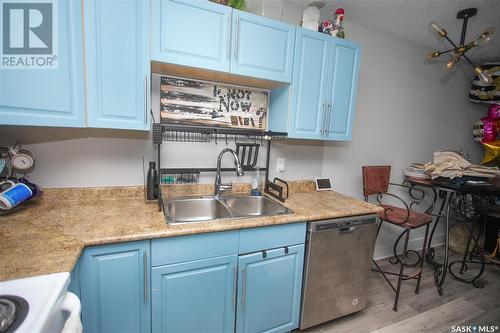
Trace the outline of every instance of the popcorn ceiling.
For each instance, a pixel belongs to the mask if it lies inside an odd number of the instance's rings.
[[[326,0],[326,4],[321,10],[321,18],[332,17],[336,8],[341,7],[345,9],[345,21],[410,41],[430,49],[442,49],[442,45],[439,40],[429,33],[428,26],[429,22],[436,21],[447,30],[451,39],[457,43],[459,42],[463,21],[456,18],[457,12],[463,9],[474,7],[478,8],[477,15],[469,19],[467,31],[466,42],[476,38],[487,28],[492,26],[496,28],[496,35],[490,44],[475,50],[470,55],[473,61],[479,63],[494,59],[500,59],[500,1],[483,0],[351,0]],[[346,25],[346,38],[350,39],[348,25]],[[447,49],[450,44],[446,44]]]

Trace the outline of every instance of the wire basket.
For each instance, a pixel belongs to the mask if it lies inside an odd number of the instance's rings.
[[[170,184],[195,184],[199,183],[200,171],[196,170],[190,170],[185,169],[176,171],[175,170],[169,171],[165,171],[163,169],[160,175],[161,177],[161,184],[169,185]]]

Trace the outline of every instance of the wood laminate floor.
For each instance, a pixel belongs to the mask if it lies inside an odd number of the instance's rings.
[[[397,313],[392,310],[395,294],[380,274],[375,272],[371,272],[368,300],[368,304],[364,310],[303,331],[295,331],[299,333],[333,333],[340,332],[344,333],[353,332],[359,333],[368,332],[386,333],[399,332],[405,333],[420,332],[453,332],[452,326],[465,326],[470,325],[493,326],[485,333],[500,332],[500,267],[495,265],[487,265],[485,272],[480,280],[485,283],[483,289],[475,288],[472,284],[460,282],[448,274],[444,286],[444,292],[442,296],[438,295],[434,282],[434,275],[430,265],[424,264],[424,270],[419,294],[413,293],[416,285],[416,280],[403,281],[399,304]],[[396,268],[388,263],[388,260],[380,260],[381,269]],[[451,252],[453,261],[460,258]],[[470,331],[474,333],[478,333],[479,329]],[[437,252],[437,260],[441,258]]]

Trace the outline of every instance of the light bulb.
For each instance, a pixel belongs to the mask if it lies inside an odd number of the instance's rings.
[[[488,84],[492,84],[493,81],[490,75],[489,75],[479,66],[475,68],[475,71],[480,80],[484,83]]]
[[[492,37],[495,35],[496,29],[494,27],[490,27],[484,32],[486,33],[491,37]]]
[[[491,27],[486,30],[486,31],[482,33],[478,39],[476,44],[480,46],[487,44],[492,41],[494,34],[495,36],[495,28]]]
[[[439,56],[440,54],[440,52],[436,51],[429,51],[426,55],[426,59],[429,60],[431,60]]]
[[[445,70],[450,71],[454,69],[455,63],[455,61],[454,63],[451,59],[445,64],[444,68]]]
[[[445,64],[444,68],[445,70],[449,71],[453,70],[456,64],[460,59],[460,55],[455,55],[454,57],[450,58],[450,60]]]
[[[440,36],[442,37],[446,36],[447,33],[445,29],[441,28],[437,23],[438,22],[433,21],[429,23],[429,29],[431,33],[436,33]]]

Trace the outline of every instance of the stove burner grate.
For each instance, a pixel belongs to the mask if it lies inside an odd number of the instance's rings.
[[[19,327],[26,317],[29,309],[29,305],[25,299],[17,296],[9,295],[0,295],[0,333],[12,333]]]

